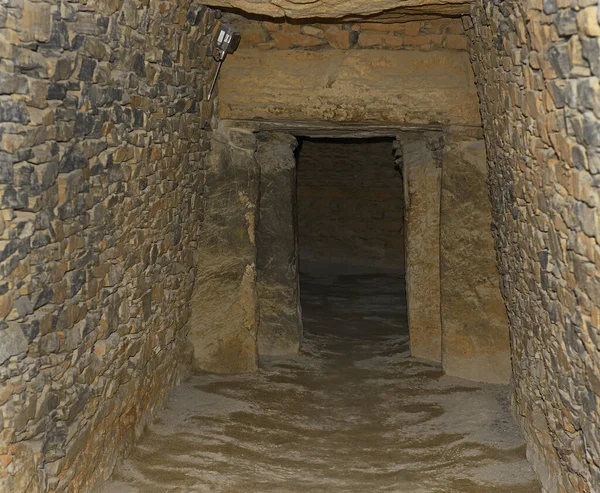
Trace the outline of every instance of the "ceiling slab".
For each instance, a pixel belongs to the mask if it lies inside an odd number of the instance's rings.
[[[384,12],[393,11],[396,15],[401,14],[403,9],[408,13],[414,14],[415,10],[423,13],[445,15],[455,15],[468,12],[469,2],[464,0],[328,0],[204,0],[203,3],[208,6],[250,14],[278,18],[303,19],[340,19],[351,18],[356,19],[362,17],[375,16]]]

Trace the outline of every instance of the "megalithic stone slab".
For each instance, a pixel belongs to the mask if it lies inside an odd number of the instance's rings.
[[[473,380],[495,383],[508,383],[511,371],[508,320],[503,299],[500,290],[491,226],[491,207],[487,184],[487,168],[485,144],[483,140],[452,131],[446,137],[442,169],[441,217],[441,260],[442,366],[447,374]]]
[[[296,165],[294,150],[297,144],[295,138],[290,135],[281,133],[260,134],[256,157],[260,168],[259,213],[256,236],[257,250],[257,290],[259,299],[260,321],[258,333],[258,344],[259,356],[295,354],[299,349],[302,333],[302,324],[299,295],[298,248],[296,206]]]
[[[279,18],[316,18],[337,19],[346,17],[367,16],[381,13],[385,11],[396,10],[409,13],[420,12],[440,14],[447,13],[468,13],[468,3],[463,0],[371,0],[367,1],[361,0],[306,0],[302,1],[292,0],[203,0],[204,5],[241,11],[249,13]]]
[[[359,50],[330,50],[314,51],[241,49],[230,57],[223,67],[218,86],[220,115],[224,119],[242,120],[343,122],[377,122],[381,124],[416,125],[443,124],[481,126],[478,99],[468,53],[445,50],[426,52],[415,51]]]
[[[258,303],[256,291],[256,254],[255,233],[258,199],[259,171],[255,161],[253,149],[240,147],[239,138],[233,138],[226,142],[228,135],[238,135],[221,129],[219,137],[214,141],[210,164],[206,175],[207,195],[204,222],[197,253],[197,275],[191,303],[191,313],[189,338],[193,344],[194,352],[193,365],[195,369],[219,373],[237,373],[253,371],[258,368],[257,340],[258,318]]]
[[[440,204],[441,170],[424,137],[420,135],[411,138],[405,137],[400,138],[402,146],[405,212],[406,280],[407,305],[411,356],[441,363],[442,331],[440,309]]]

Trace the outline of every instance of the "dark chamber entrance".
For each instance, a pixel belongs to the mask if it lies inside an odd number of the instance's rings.
[[[406,311],[404,272],[403,189],[402,177],[394,162],[393,139],[303,139],[297,152],[298,162],[297,182],[301,296],[305,333],[324,333],[360,339],[389,335],[408,335]]]

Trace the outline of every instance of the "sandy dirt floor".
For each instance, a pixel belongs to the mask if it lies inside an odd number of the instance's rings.
[[[305,335],[302,352],[298,357],[266,360],[260,373],[230,376],[198,374],[176,389],[167,407],[144,434],[132,454],[117,470],[104,490],[110,493],[200,492],[204,493],[331,492],[340,493],[403,492],[411,493],[474,492],[533,493],[541,490],[525,457],[525,446],[509,411],[507,387],[481,384],[443,376],[438,366],[410,359],[402,276],[390,274],[355,272],[341,274],[323,269],[303,276],[302,289]]]

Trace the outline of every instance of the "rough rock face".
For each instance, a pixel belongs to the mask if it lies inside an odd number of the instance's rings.
[[[202,126],[213,110],[203,99],[206,73],[215,63],[205,56],[213,23],[211,11],[188,2],[147,1],[29,2],[4,2],[0,8],[0,492],[88,491],[109,475],[115,462],[131,444],[154,409],[161,406],[173,386],[185,375],[190,358],[184,331],[194,276],[194,252],[201,219],[204,155],[210,145]]]
[[[400,135],[399,160],[402,166],[405,203],[404,221],[406,249],[406,290],[408,323],[410,334],[410,346],[411,356],[441,363],[442,359],[442,341],[440,257],[440,217],[441,163],[435,145],[442,135],[435,134],[427,135]]]
[[[597,491],[600,486],[600,438],[598,431],[600,400],[600,276],[600,212],[600,115],[599,111],[600,35],[596,2],[583,0],[572,2],[529,0],[524,2],[508,1],[499,4],[478,2],[471,15],[472,58],[477,77],[488,151],[489,178],[502,287],[510,321],[513,357],[514,404],[526,434],[530,456],[548,492]]]
[[[440,14],[447,13],[466,13],[468,2],[461,0],[319,0],[204,0],[204,4],[215,7],[233,9],[251,14],[255,14],[278,18],[288,17],[293,19],[302,18],[316,18],[337,19],[346,17],[367,16],[391,10],[401,10],[406,9]]]
[[[491,230],[491,208],[486,186],[487,171],[485,145],[480,130],[466,133],[458,129],[451,129],[444,135],[440,213],[440,245],[442,344],[442,367],[447,374],[478,381],[507,384],[510,378],[510,352],[507,315],[500,291]]]
[[[256,232],[259,190],[259,170],[254,156],[256,141],[253,132],[242,129],[232,129],[222,126],[216,131],[206,175],[207,193],[203,225],[196,255],[198,270],[191,302],[192,310],[189,336],[194,348],[193,367],[198,370],[222,373],[236,373],[256,370],[259,362],[256,343],[258,326],[258,303],[256,289]]]
[[[259,137],[256,155],[256,159],[260,168],[259,205],[259,213],[256,237],[257,253],[257,290],[259,302],[260,323],[258,333],[258,351],[260,356],[296,354],[299,349],[302,336],[302,322],[299,297],[297,211],[296,196],[296,163],[294,152],[297,142],[293,136],[280,133],[261,133]]]
[[[348,122],[371,121],[387,123],[420,125],[433,123],[481,126],[479,107],[472,73],[467,54],[456,51],[444,51],[326,50],[313,52],[292,50],[240,50],[224,64],[219,84],[220,116],[224,119],[252,120],[257,119],[278,121],[285,120],[343,121]]]

